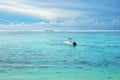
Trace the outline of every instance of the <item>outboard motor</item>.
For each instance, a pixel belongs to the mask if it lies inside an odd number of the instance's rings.
[[[78,44],[75,42],[73,42],[73,46],[76,46]]]

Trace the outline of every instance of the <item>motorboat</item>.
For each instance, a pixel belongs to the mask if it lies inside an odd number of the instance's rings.
[[[63,42],[67,45],[76,46],[78,44],[75,42],[69,41],[65,41]]]

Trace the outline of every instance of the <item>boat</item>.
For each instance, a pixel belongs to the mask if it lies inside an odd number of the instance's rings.
[[[67,45],[76,46],[78,44],[76,42],[70,41],[65,41],[63,42]]]

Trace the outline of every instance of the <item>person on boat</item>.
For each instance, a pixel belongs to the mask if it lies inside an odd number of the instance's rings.
[[[78,44],[75,42],[73,42],[73,46],[76,46]]]

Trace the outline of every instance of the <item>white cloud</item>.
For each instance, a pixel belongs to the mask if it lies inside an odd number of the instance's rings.
[[[99,0],[101,1],[91,0],[74,0],[68,1],[62,0],[58,1],[54,0],[0,0],[0,10],[4,10],[6,11],[18,13],[31,15],[32,16],[36,16],[40,18],[47,19],[51,19],[49,20],[53,19],[62,18],[66,17],[66,18],[74,16],[87,16],[91,14],[93,15],[96,14],[100,14],[105,15],[103,14],[109,15],[109,14],[113,15],[113,13],[120,13],[119,6],[119,0],[111,1],[106,0],[108,1]],[[110,5],[112,6],[109,6]],[[118,6],[115,6],[116,5]]]
[[[53,26],[65,26],[63,27],[70,26],[80,26],[78,27],[85,26],[120,26],[120,21],[119,16],[114,18],[114,16],[113,13],[109,13],[112,15],[113,15],[110,19],[103,14],[105,13],[106,15],[106,11],[108,16],[109,14],[107,13],[111,12],[115,12],[119,13],[120,11],[119,12],[118,8],[109,8],[107,4],[107,7],[106,5],[108,2],[106,0],[104,5],[101,4],[104,2],[100,1],[99,0],[100,4],[96,2],[98,1],[93,0],[93,2],[90,0],[91,2],[92,3],[87,2],[88,0],[85,1],[81,0],[75,0],[67,1],[63,0],[57,1],[53,0],[49,1],[51,0],[0,0],[0,11],[5,11],[17,13],[22,14],[26,14],[34,17],[35,16],[41,19],[41,17],[43,21],[39,22],[33,23],[28,24],[23,22],[17,23],[4,24],[0,24],[0,29],[4,29],[6,28],[11,29],[9,28],[16,29],[22,29],[20,28],[26,29],[24,28],[28,29],[33,28],[33,27],[39,29],[41,27],[48,27],[46,28]],[[104,16],[103,17],[105,18],[100,18],[100,17]],[[50,22],[45,22],[46,20]],[[86,17],[86,16],[90,16],[91,17]],[[1,22],[2,22],[2,18],[0,21]],[[98,14],[101,14],[102,16],[99,15]],[[110,5],[111,3],[111,2],[109,3]],[[97,14],[97,15],[93,15],[96,14]],[[113,2],[115,1],[111,1]],[[92,13],[92,17],[91,15]],[[110,15],[109,17],[111,17]],[[94,2],[96,3],[93,3]],[[98,17],[99,16],[99,19]]]
[[[27,30],[32,29],[36,29],[34,30],[41,29],[45,29],[43,30],[51,28],[52,30],[52,28],[56,28],[57,25],[57,29],[59,29],[58,26],[61,27],[63,27],[67,29],[71,26],[75,29],[77,29],[74,27],[78,27],[80,28],[86,26],[89,28],[89,27],[93,28],[91,27],[104,27],[102,28],[106,27],[109,28],[111,26],[120,26],[120,20],[119,18],[113,19],[112,17],[110,21],[107,21],[101,18],[83,17],[85,18],[81,17],[77,18],[79,17],[71,17],[73,18],[68,18],[60,21],[58,20],[52,20],[48,22],[43,22],[45,21],[34,23],[28,24],[23,22],[21,23],[16,23],[4,24],[0,24],[0,29],[15,29],[13,30],[18,29],[16,30],[23,29]]]
[[[39,17],[45,19],[53,19],[66,17],[70,17],[74,15],[75,16],[82,16],[87,14],[87,12],[85,11],[73,10],[58,8],[40,7],[41,6],[31,5],[26,3],[26,0],[25,1],[23,0],[1,0],[0,3],[0,9],[3,10],[4,10],[17,13],[28,14],[30,15]]]

